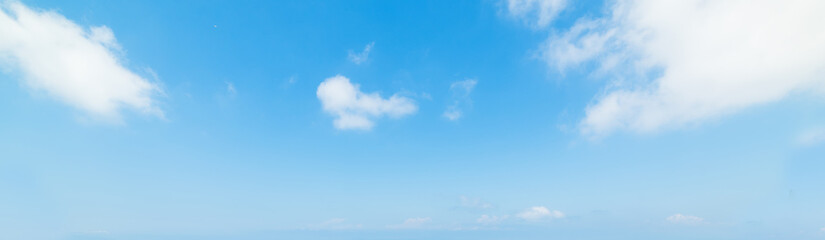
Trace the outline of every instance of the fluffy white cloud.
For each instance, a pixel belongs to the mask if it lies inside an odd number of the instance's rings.
[[[420,228],[424,227],[427,223],[431,222],[431,218],[427,217],[419,217],[415,218],[410,218],[406,219],[402,224],[388,226],[389,228],[396,229],[413,229]]]
[[[566,216],[563,213],[557,210],[550,210],[543,206],[535,206],[523,211],[516,215],[518,217],[525,220],[532,221],[540,220],[544,219],[563,218]]]
[[[157,106],[153,96],[160,93],[159,86],[125,68],[118,57],[121,48],[111,30],[104,26],[85,29],[55,12],[33,10],[19,2],[0,2],[0,65],[8,72],[20,73],[24,84],[33,89],[45,92],[51,96],[88,113],[92,116],[108,120],[118,120],[120,109],[126,107],[145,113],[162,117],[163,113]]]
[[[470,98],[470,94],[473,90],[476,84],[477,84],[477,80],[473,79],[465,79],[467,80],[459,81],[455,82],[450,85],[450,91],[452,95],[452,99],[453,103],[449,105],[443,114],[443,116],[452,121],[455,121],[462,117],[463,115],[462,107],[466,107],[471,105],[472,103]]]
[[[348,78],[337,74],[336,76],[325,79],[318,87],[316,94],[322,104],[323,110],[335,117],[334,126],[339,129],[355,129],[368,130],[372,128],[374,124],[374,120],[385,115],[396,118],[412,114],[417,111],[417,106],[413,100],[396,94],[387,99],[382,98],[378,93],[367,93],[361,92],[358,84],[352,84]]]
[[[702,218],[694,216],[678,214],[676,214],[666,218],[666,221],[673,223],[686,224],[695,224],[702,223],[704,220]]]
[[[551,23],[561,11],[567,6],[567,0],[507,0],[507,9],[510,15],[521,19],[530,25],[537,28],[545,27]]]
[[[595,62],[599,72],[613,79],[604,92],[586,110],[586,117],[580,122],[583,134],[598,136],[618,130],[649,132],[671,127],[695,124],[763,104],[780,100],[792,94],[815,91],[819,94],[825,85],[825,31],[825,1],[811,0],[729,0],[711,1],[697,0],[675,1],[647,0],[620,0],[610,4],[611,13],[600,19],[580,19],[577,24],[561,34],[550,37],[543,48],[543,55],[550,66],[562,70],[588,62]]]
[[[369,56],[369,54],[375,43],[371,42],[372,43],[367,44],[362,52],[358,53],[353,52],[351,49],[348,54],[348,59],[354,63],[356,64],[360,64],[367,61]]]

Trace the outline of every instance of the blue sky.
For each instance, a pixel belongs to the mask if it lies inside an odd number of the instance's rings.
[[[66,239],[70,240],[135,239],[778,239],[825,239],[825,83],[825,4],[818,1],[657,1],[635,0],[577,2],[561,0],[453,1],[40,1],[0,2],[0,239]]]

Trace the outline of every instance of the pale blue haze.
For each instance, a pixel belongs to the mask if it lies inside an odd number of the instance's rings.
[[[134,240],[201,239],[689,239],[825,239],[825,141],[799,144],[800,133],[825,125],[824,98],[801,94],[693,124],[644,133],[623,130],[594,140],[577,129],[588,108],[604,90],[607,77],[590,74],[597,67],[586,65],[560,73],[536,56],[539,47],[552,32],[571,27],[580,16],[604,16],[603,2],[574,2],[551,23],[551,29],[534,29],[509,15],[502,1],[69,1],[32,0],[22,2],[33,9],[51,9],[82,26],[109,26],[123,49],[124,66],[147,78],[156,73],[164,95],[157,97],[163,118],[122,109],[123,123],[109,123],[86,119],[86,113],[27,86],[14,68],[0,75],[0,239]],[[323,111],[315,91],[323,80],[341,74],[360,86],[361,91],[389,96],[396,93],[416,101],[417,112],[400,118],[379,117],[371,130],[336,130],[331,115]],[[443,113],[455,101],[449,85],[469,78],[477,81],[458,119],[451,122]],[[534,222],[519,220],[517,214],[536,205],[563,212],[563,218]],[[700,224],[675,224],[665,219],[677,213],[703,218]],[[374,41],[366,61],[357,65],[348,59],[349,50],[357,53]],[[476,221],[483,215],[508,216],[508,220],[487,226]],[[394,228],[410,218],[429,218],[423,225],[409,229]]]

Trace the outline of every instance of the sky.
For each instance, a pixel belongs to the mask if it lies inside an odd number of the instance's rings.
[[[764,0],[676,1],[642,0],[575,1],[561,0],[399,1],[246,1],[0,0],[0,239],[119,240],[238,239],[242,240],[399,239],[571,239],[825,239],[825,60],[825,2],[813,0]]]

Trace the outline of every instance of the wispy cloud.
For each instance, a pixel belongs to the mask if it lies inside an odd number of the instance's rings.
[[[487,214],[483,215],[477,219],[476,220],[477,223],[485,225],[491,225],[500,223],[510,218],[509,217],[508,215],[499,216],[493,215],[485,215]]]
[[[813,146],[825,142],[825,127],[813,127],[808,129],[807,129],[800,133],[797,137],[797,143],[803,146]]]
[[[463,108],[472,107],[472,102],[469,94],[473,91],[478,81],[474,79],[466,79],[466,80],[454,82],[450,85],[450,91],[452,95],[451,101],[453,101],[447,108],[443,114],[443,116],[452,121],[459,120],[463,115]]]
[[[519,19],[531,26],[535,28],[542,28],[548,26],[567,5],[567,0],[506,0],[506,6],[507,10],[510,15]]]
[[[225,81],[226,87],[227,94],[231,97],[235,97],[233,96],[237,95],[237,91],[233,83],[227,81],[226,83]]]
[[[363,51],[359,53],[355,53],[354,51],[350,50],[348,54],[348,59],[352,62],[356,64],[360,64],[367,61],[369,57],[369,55],[375,43],[376,42],[371,42],[364,47]]]
[[[704,219],[699,217],[689,215],[675,214],[666,218],[666,221],[673,223],[684,224],[697,224],[701,223],[705,220]]]
[[[410,218],[406,219],[403,223],[395,225],[391,225],[387,227],[389,228],[394,229],[415,229],[424,228],[430,221],[431,223],[431,218],[427,217],[417,217],[415,218]]]
[[[309,226],[309,229],[314,230],[342,230],[359,229],[363,228],[363,224],[357,224],[349,223],[348,219],[342,218],[334,218],[325,221],[319,224]]]
[[[0,64],[22,73],[22,81],[30,88],[43,91],[55,98],[102,120],[120,121],[120,109],[127,108],[143,113],[163,117],[163,113],[157,105],[154,96],[162,93],[158,86],[123,66],[122,51],[111,29],[105,26],[86,28],[80,26],[56,12],[33,10],[22,4],[14,1],[5,1],[0,4]]]
[[[472,198],[465,196],[460,196],[460,204],[462,207],[469,208],[484,209],[488,209],[493,207],[492,204],[484,202],[479,198]]]
[[[377,93],[367,93],[361,92],[359,85],[351,83],[349,79],[341,75],[337,75],[326,79],[319,85],[316,94],[322,105],[323,110],[335,117],[334,126],[338,129],[344,130],[349,129],[370,130],[374,125],[375,119],[385,116],[396,118],[401,117],[415,113],[419,109],[412,99],[400,96],[397,94],[393,95],[387,99],[383,98]]]

